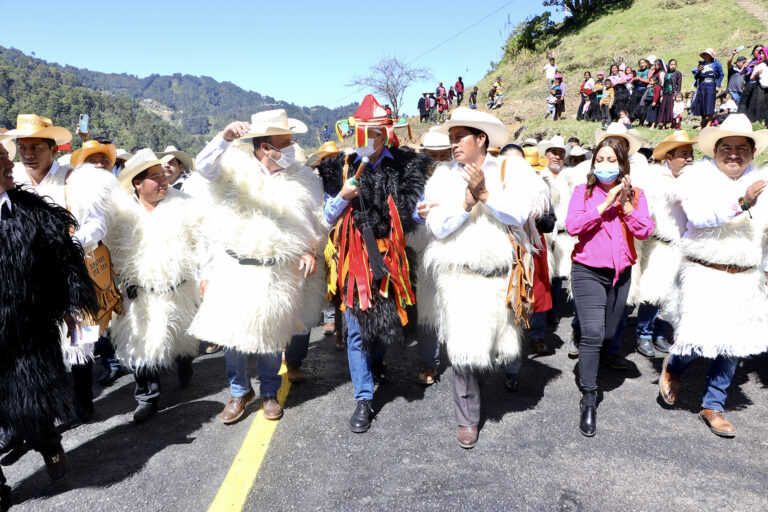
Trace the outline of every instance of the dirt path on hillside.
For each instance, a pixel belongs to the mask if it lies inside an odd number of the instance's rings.
[[[764,34],[768,32],[768,11],[761,5],[751,0],[736,0],[736,3],[745,10],[752,15],[762,22],[764,26]]]

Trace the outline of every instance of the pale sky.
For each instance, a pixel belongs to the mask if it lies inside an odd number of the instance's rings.
[[[332,107],[361,100],[366,92],[344,86],[356,74],[364,74],[369,66],[385,56],[395,56],[412,64],[430,68],[436,80],[415,84],[406,94],[404,112],[414,114],[421,89],[434,89],[439,79],[447,86],[462,75],[467,86],[481,79],[489,69],[489,62],[500,60],[501,48],[513,26],[526,17],[544,11],[541,1],[495,0],[475,4],[460,1],[392,0],[385,2],[321,2],[306,0],[279,2],[255,0],[249,2],[173,1],[92,2],[39,0],[32,9],[26,3],[0,0],[4,21],[0,37],[0,45],[15,48],[45,60],[103,72],[127,73],[142,77],[152,74],[169,75],[175,73],[207,76],[302,106],[324,105]],[[373,4],[387,9],[373,10]]]

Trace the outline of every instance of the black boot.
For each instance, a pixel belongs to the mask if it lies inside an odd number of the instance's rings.
[[[596,431],[596,407],[597,391],[586,391],[583,394],[580,404],[581,411],[579,429],[584,436],[591,437],[595,435]]]
[[[134,422],[138,424],[145,422],[155,415],[158,409],[157,403],[153,403],[141,402],[137,407],[134,412],[133,417]]]
[[[371,427],[371,419],[373,412],[370,401],[366,399],[357,401],[357,406],[350,420],[350,428],[353,433],[364,433]]]

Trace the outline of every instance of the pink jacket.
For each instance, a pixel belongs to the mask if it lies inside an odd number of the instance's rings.
[[[636,255],[634,248],[634,240],[625,236],[625,230],[635,238],[645,240],[652,234],[655,225],[649,214],[647,201],[641,189],[634,188],[636,206],[630,215],[624,216],[614,203],[601,216],[596,208],[605,201],[607,194],[600,186],[595,186],[591,197],[585,199],[586,185],[582,184],[576,187],[571,198],[565,223],[568,233],[579,238],[572,254],[572,261],[596,268],[615,268],[614,285],[623,271],[635,263]]]

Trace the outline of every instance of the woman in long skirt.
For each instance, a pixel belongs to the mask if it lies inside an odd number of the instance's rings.
[[[713,49],[709,48],[699,54],[702,59],[697,68],[692,70],[694,77],[698,83],[697,92],[692,107],[694,116],[701,116],[701,129],[705,128],[710,123],[715,112],[716,93],[716,89],[721,86],[724,75],[723,69],[721,63],[716,60],[716,55]]]
[[[619,66],[614,64],[611,68],[611,72],[609,79],[613,82],[615,99],[613,108],[611,110],[612,119],[618,120],[619,114],[622,110],[627,110],[627,106],[629,99],[629,92],[626,85],[631,78],[631,76],[627,76],[624,72],[619,69]]]
[[[675,116],[673,110],[676,95],[681,92],[682,80],[682,74],[677,69],[677,60],[671,59],[668,63],[668,70],[665,76],[664,83],[662,88],[663,94],[657,125],[662,129],[666,129],[668,123],[674,126],[675,120]]]

